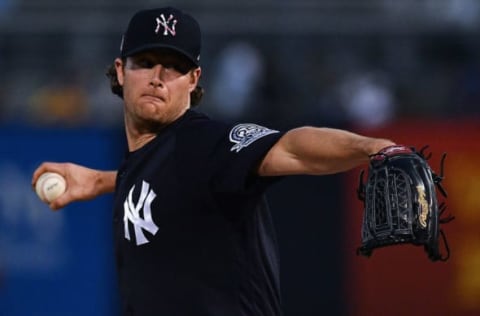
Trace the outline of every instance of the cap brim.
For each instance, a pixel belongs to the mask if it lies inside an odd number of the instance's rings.
[[[195,66],[199,66],[199,62],[192,56],[183,50],[171,45],[161,44],[147,44],[149,45],[144,45],[131,50],[126,52],[122,52],[121,56],[124,57],[128,57],[138,53],[150,50],[161,49],[169,49],[178,53],[179,53],[185,57],[192,62]]]

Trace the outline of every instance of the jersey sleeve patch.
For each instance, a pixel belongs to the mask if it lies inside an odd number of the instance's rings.
[[[265,136],[270,134],[279,133],[279,131],[270,129],[262,126],[250,123],[245,123],[243,124],[239,124],[233,127],[230,132],[229,137],[230,141],[235,145],[229,150],[238,153],[242,149],[248,146],[257,140]]]

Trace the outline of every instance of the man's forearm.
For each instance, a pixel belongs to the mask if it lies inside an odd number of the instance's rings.
[[[115,185],[116,181],[117,171],[98,171],[96,177],[96,187],[99,195],[107,193],[112,193],[115,189]]]
[[[302,127],[291,130],[285,134],[266,156],[259,169],[259,175],[313,174],[312,175],[330,174],[345,171],[369,161],[369,155],[376,153],[383,148],[394,144],[391,140],[367,137],[343,130],[327,128]]]
[[[369,161],[369,155],[376,153],[381,149],[394,143],[389,140],[367,137],[343,130],[327,128],[321,128],[305,127],[291,131],[291,138],[288,144],[288,151],[292,153],[296,158],[304,164],[307,172],[315,174],[334,173],[344,171]]]

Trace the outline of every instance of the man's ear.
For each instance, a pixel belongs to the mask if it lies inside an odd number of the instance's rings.
[[[198,67],[191,71],[191,77],[190,92],[191,92],[195,89],[198,84],[199,80],[201,76],[201,67]]]
[[[118,58],[116,58],[114,62],[117,76],[118,84],[119,82],[120,86],[123,86],[124,80],[124,64],[122,59]]]

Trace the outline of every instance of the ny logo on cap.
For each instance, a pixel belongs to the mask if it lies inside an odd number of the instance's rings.
[[[176,18],[175,20],[172,14],[171,13],[167,20],[164,15],[165,14],[160,14],[160,18],[156,18],[157,25],[155,31],[155,33],[159,33],[160,29],[160,27],[163,27],[163,35],[166,36],[170,33],[173,37],[174,36],[176,35],[175,26],[177,22]]]

